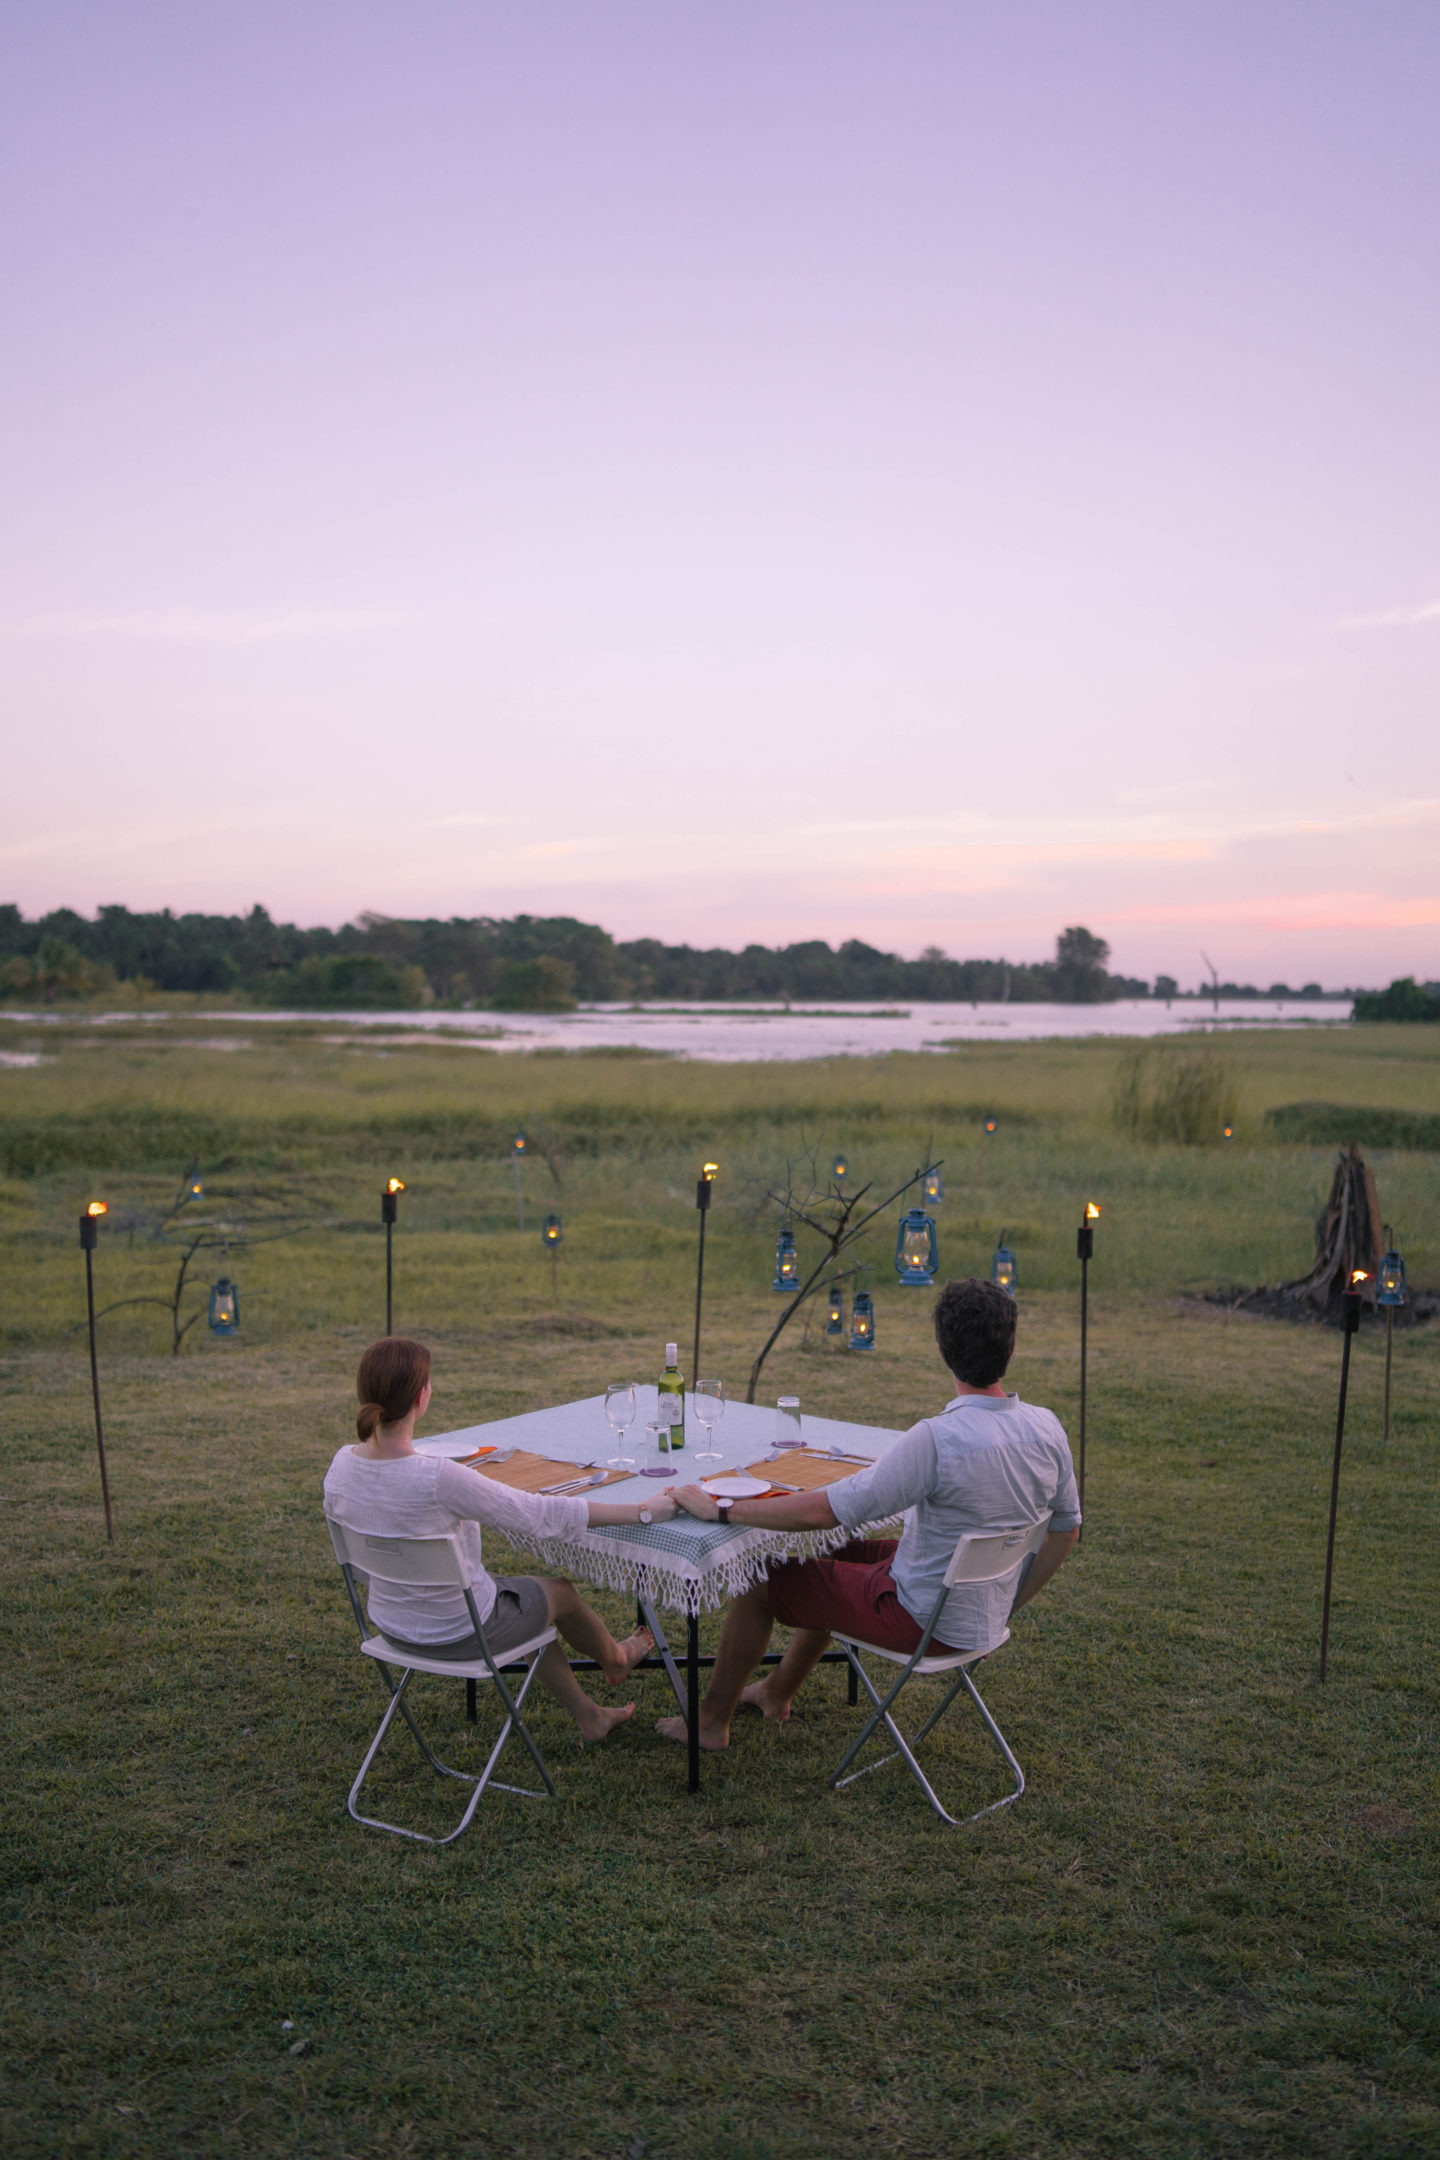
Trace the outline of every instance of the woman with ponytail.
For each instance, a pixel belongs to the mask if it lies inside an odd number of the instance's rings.
[[[511,1537],[562,1538],[588,1525],[637,1522],[641,1507],[572,1497],[531,1495],[504,1486],[461,1463],[414,1450],[414,1427],[431,1402],[430,1356],[425,1344],[406,1338],[385,1338],[366,1349],[358,1371],[357,1443],[340,1447],[323,1481],[326,1512],[357,1533],[412,1537],[456,1536],[468,1567],[473,1598],[494,1657],[532,1638],[551,1623],[573,1648],[596,1661],[610,1686],[618,1688],[654,1641],[644,1628],[619,1643],[567,1580],[532,1576],[490,1577],[481,1559],[481,1524]],[[441,1659],[466,1660],[482,1656],[461,1592],[376,1584],[369,1589],[370,1622],[396,1644]],[[633,1715],[634,1702],[615,1707],[599,1705],[582,1689],[558,1643],[550,1643],[540,1658],[537,1677],[575,1720],[583,1741],[597,1741]],[[646,1502],[651,1520],[668,1520],[676,1505],[666,1494]]]

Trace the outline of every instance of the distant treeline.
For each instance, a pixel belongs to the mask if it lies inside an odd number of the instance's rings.
[[[53,1003],[122,985],[169,992],[238,993],[276,1006],[395,1009],[434,1003],[516,1009],[563,1009],[577,1001],[652,1000],[742,1001],[747,999],[1068,1002],[1180,995],[1175,980],[1162,975],[1153,982],[1108,972],[1107,942],[1078,925],[1060,933],[1053,961],[1033,963],[951,958],[935,947],[911,961],[851,939],[836,949],[819,940],[779,948],[701,949],[652,940],[616,941],[603,928],[566,917],[401,919],[369,914],[336,930],[276,923],[260,905],[241,916],[133,912],[122,906],[102,907],[93,920],[65,908],[28,922],[16,905],[0,906],[0,997]],[[1268,993],[1225,983],[1219,995],[1289,995],[1287,985],[1273,985]]]

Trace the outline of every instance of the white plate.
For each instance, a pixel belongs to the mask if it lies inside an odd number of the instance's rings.
[[[770,1488],[768,1482],[753,1476],[737,1474],[721,1474],[701,1480],[703,1489],[715,1497],[741,1498],[757,1496],[768,1492]]]

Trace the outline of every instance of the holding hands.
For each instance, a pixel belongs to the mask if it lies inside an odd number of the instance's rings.
[[[715,1521],[720,1519],[721,1510],[716,1498],[696,1483],[678,1488],[666,1488],[666,1497],[672,1498],[679,1509],[700,1521]]]

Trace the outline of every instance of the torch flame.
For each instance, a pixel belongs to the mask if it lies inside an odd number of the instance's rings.
[[[100,1200],[92,1200],[87,1207],[87,1214],[92,1217],[102,1216],[108,1212],[108,1203]]]
[[[1085,1208],[1086,1221],[1093,1221],[1099,1218],[1101,1211],[1100,1205],[1091,1201],[1087,1201]]]
[[[387,1191],[393,1194],[405,1190],[404,1181],[391,1177],[387,1183]]]
[[[1354,1269],[1351,1273],[1351,1279],[1352,1287],[1369,1279],[1368,1271],[1361,1269]]]
[[[707,1161],[702,1165],[702,1176],[706,1182],[713,1182],[718,1175],[719,1166],[717,1162]]]

